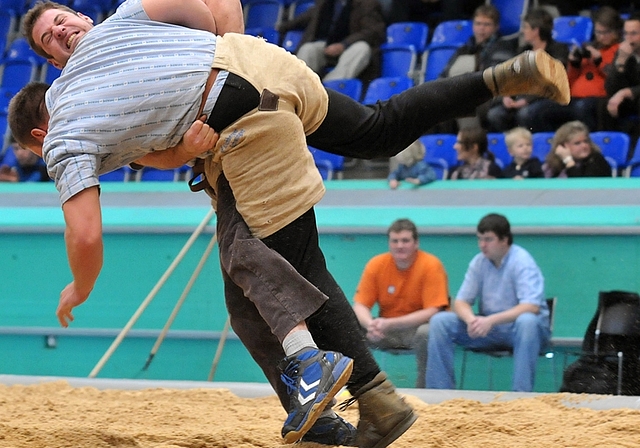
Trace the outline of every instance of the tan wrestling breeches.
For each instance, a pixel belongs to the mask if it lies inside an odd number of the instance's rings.
[[[237,202],[237,208],[255,236],[261,238],[271,235],[296,219],[312,207],[323,197],[325,189],[322,180],[307,146],[305,136],[316,130],[326,116],[328,104],[328,97],[319,77],[301,61],[283,49],[252,36],[229,33],[222,37],[218,37],[213,67],[226,70],[245,79],[261,93],[265,89],[279,96],[276,110],[252,110],[230,125],[221,133],[213,155],[205,160],[205,174],[210,185],[215,187],[221,168],[225,173]]]

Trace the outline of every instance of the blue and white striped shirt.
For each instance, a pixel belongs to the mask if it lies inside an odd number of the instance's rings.
[[[196,118],[214,57],[216,38],[214,34],[150,20],[141,5],[141,0],[128,0],[107,20],[91,29],[80,41],[62,73],[47,92],[46,105],[51,116],[48,134],[44,141],[43,152],[50,174],[56,183],[62,203],[82,190],[99,184],[97,176],[123,166],[150,152],[175,146]],[[210,113],[226,76],[218,76],[208,98],[204,113]]]
[[[512,244],[509,250],[502,260],[501,264],[498,268],[482,253],[477,254],[471,261],[468,268],[462,285],[456,296],[456,300],[463,300],[472,305],[479,299],[479,311],[481,315],[490,315],[510,309],[521,303],[529,303],[540,307],[539,318],[543,323],[548,324],[549,312],[545,299],[544,290],[544,278],[533,257],[522,247]]]

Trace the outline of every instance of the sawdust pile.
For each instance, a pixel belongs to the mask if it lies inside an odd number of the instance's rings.
[[[31,386],[0,386],[0,448],[133,447],[148,448],[285,447],[279,435],[285,414],[275,396],[250,399],[238,397],[224,389],[175,390],[162,388],[135,391],[113,390],[100,390],[90,387],[73,388],[63,380]],[[420,415],[416,424],[392,446],[396,448],[434,447],[507,447],[511,448],[580,447],[616,448],[640,446],[640,411],[627,409],[601,410],[568,407],[564,405],[570,397],[559,393],[509,401],[497,401],[487,404],[465,399],[454,399],[435,405],[428,405],[412,395],[406,397]],[[356,405],[341,414],[355,424],[358,418]],[[320,448],[321,444],[299,443],[298,448]]]

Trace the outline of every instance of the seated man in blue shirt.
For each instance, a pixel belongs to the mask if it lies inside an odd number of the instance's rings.
[[[482,253],[475,256],[470,263],[462,285],[456,297],[452,312],[442,312],[433,316],[430,324],[427,369],[427,388],[442,389],[455,389],[454,364],[455,344],[472,348],[513,348],[514,367],[511,390],[529,392],[533,390],[537,358],[550,337],[549,313],[544,294],[544,278],[533,257],[523,248],[514,244],[508,220],[503,215],[489,214],[482,218],[477,227],[478,244]],[[472,308],[478,299],[478,315]]]

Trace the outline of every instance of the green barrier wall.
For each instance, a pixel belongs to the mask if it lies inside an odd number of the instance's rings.
[[[409,217],[419,223],[421,247],[441,258],[448,272],[450,292],[455,295],[470,259],[476,254],[475,223],[485,212],[502,212],[512,221],[516,242],[531,252],[544,272],[547,296],[558,296],[554,336],[558,338],[581,338],[595,310],[598,291],[616,289],[640,291],[640,184],[635,178],[524,184],[520,182],[439,183],[430,189],[404,189],[391,196],[383,182],[330,182],[326,198],[316,209],[323,247],[329,268],[349,298],[353,295],[363,266],[370,257],[387,249],[385,228],[396,217]],[[54,314],[60,290],[70,281],[64,246],[62,215],[51,185],[0,186],[0,367],[1,373],[86,376],[169,266],[208,210],[208,199],[185,194],[183,184],[119,184],[103,186],[103,205],[105,228],[105,266],[90,300],[74,311],[76,320],[66,332],[60,329]],[[217,254],[214,250],[178,315],[168,337],[148,371],[141,370],[157,334],[166,321],[212,235],[215,220],[205,230],[133,328],[154,331],[154,336],[127,338],[98,376],[107,377],[170,379],[206,379],[226,317]],[[221,381],[264,381],[262,375],[239,342],[232,338],[225,347],[216,378]],[[376,357],[402,387],[413,386],[413,357],[376,353]],[[536,389],[540,391],[555,391],[566,359],[557,355],[555,362],[541,358]],[[487,358],[471,356],[464,388],[487,389]],[[510,360],[494,361],[494,387],[509,389]],[[56,335],[56,348],[45,348],[44,335]],[[189,332],[201,332],[203,337],[182,337]],[[110,335],[90,333],[99,330],[111,331]]]

